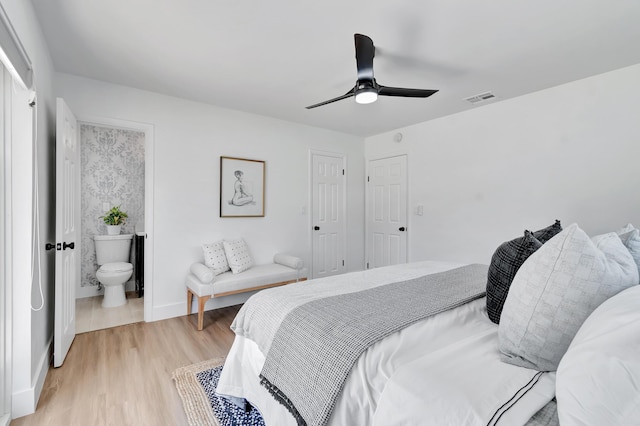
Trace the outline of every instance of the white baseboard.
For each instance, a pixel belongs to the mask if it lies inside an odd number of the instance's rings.
[[[9,426],[10,421],[11,419],[9,415],[10,414],[7,414],[0,417],[0,426]]]
[[[76,299],[78,299],[96,296],[103,294],[103,290],[101,291],[97,291],[98,287],[96,286],[83,286],[85,287],[76,288]]]
[[[12,394],[12,409],[11,414],[14,419],[20,417],[34,413],[38,403],[50,364],[51,350],[52,340],[50,340],[46,346],[44,351],[41,355],[40,359],[38,363],[37,370],[32,380],[32,386],[29,388],[19,392]]]
[[[86,298],[88,297],[99,296],[104,295],[104,287],[98,292],[98,286],[86,286],[82,287],[76,288],[76,299]],[[129,280],[125,285],[125,291],[135,291],[135,280]]]
[[[151,321],[155,321],[182,316],[186,315],[186,291],[185,293],[185,297],[183,302],[153,307],[152,317]],[[205,306],[205,311],[241,304],[256,292],[249,292],[247,293],[236,294],[217,298],[213,298],[208,300]],[[192,304],[192,313],[197,313],[197,302],[194,297],[194,301]]]

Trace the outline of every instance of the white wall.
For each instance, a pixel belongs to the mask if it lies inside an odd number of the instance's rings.
[[[392,153],[403,152],[409,154],[410,260],[437,259],[487,263],[499,243],[521,235],[525,228],[535,230],[550,224],[557,218],[565,225],[575,222],[591,234],[611,231],[629,222],[640,223],[640,166],[640,147],[640,65],[629,67],[520,97],[491,104],[460,113],[368,138],[365,142],[366,158],[377,158]],[[401,143],[393,143],[393,135],[399,131],[405,135]],[[416,216],[413,209],[420,204],[424,204],[424,216]]]
[[[152,124],[154,137],[153,146],[154,187],[153,229],[147,229],[154,254],[153,277],[145,277],[145,297],[148,287],[152,285],[153,320],[182,315],[186,306],[185,277],[192,262],[201,259],[201,244],[224,238],[244,237],[257,263],[270,262],[274,253],[284,251],[303,257],[307,266],[311,262],[308,181],[309,150],[318,150],[343,153],[347,156],[348,226],[348,250],[346,262],[350,271],[362,269],[364,256],[363,191],[364,162],[363,140],[357,137],[254,115],[65,74],[57,74],[58,96],[63,97],[81,121],[83,116],[100,117]],[[266,161],[266,205],[264,218],[219,218],[219,167],[220,155],[262,160]],[[244,297],[209,302],[207,308],[241,302]]]
[[[31,250],[32,233],[30,219],[32,214],[31,189],[31,178],[33,174],[31,141],[27,138],[19,148],[20,156],[14,159],[20,162],[16,165],[22,192],[14,204],[13,218],[26,218],[27,225],[21,220],[13,225],[20,227],[19,240],[15,240],[20,249],[14,253],[13,262],[14,272],[18,274],[12,283],[14,291],[13,295],[12,346],[13,355],[12,376],[12,417],[18,417],[34,411],[49,364],[49,350],[52,338],[53,320],[53,255],[44,251],[44,243],[54,240],[55,229],[53,219],[55,204],[53,187],[54,153],[52,142],[55,129],[55,100],[53,96],[53,68],[50,56],[30,2],[0,0],[22,44],[31,60],[34,70],[34,80],[38,95],[37,108],[37,142],[39,170],[40,242],[34,257]],[[41,275],[36,274],[32,283],[30,276],[32,261],[36,260],[41,257]],[[37,307],[42,303],[38,289],[41,280],[43,288],[44,308],[34,313],[31,309],[31,304]]]

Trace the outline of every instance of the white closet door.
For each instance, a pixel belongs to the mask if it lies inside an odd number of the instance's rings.
[[[346,272],[346,267],[344,259],[345,253],[345,236],[346,232],[344,190],[344,157],[312,154],[312,248],[313,254],[312,277],[317,278]]]
[[[407,262],[407,159],[405,155],[382,159],[370,160],[368,170],[368,199],[367,218],[368,268],[374,268]]]

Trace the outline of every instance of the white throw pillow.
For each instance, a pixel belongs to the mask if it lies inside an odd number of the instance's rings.
[[[515,276],[503,308],[499,329],[499,345],[503,361],[516,365],[541,371],[555,371],[576,333],[586,318],[604,301],[623,290],[638,283],[638,269],[632,257],[615,232],[596,237],[596,243],[574,223],[546,243],[525,261]]]
[[[633,230],[636,229],[633,224],[629,223],[617,231],[618,235],[624,234]]]
[[[630,227],[632,228],[625,231],[627,232],[617,233],[625,246],[629,251],[634,259],[637,265],[640,275],[640,230],[636,229],[630,224],[625,227],[626,228]]]
[[[640,381],[640,287],[636,285],[607,300],[589,316],[579,330],[559,365],[556,378],[556,392],[559,421],[563,426],[580,425],[625,425],[640,424],[640,393],[638,389]]]
[[[280,253],[275,254],[273,259],[274,263],[280,264],[297,270],[303,268],[304,264],[303,260],[297,257]]]
[[[223,245],[223,240],[208,244],[203,244],[202,248],[205,265],[210,268],[215,275],[218,275],[230,270]]]
[[[224,240],[223,244],[229,266],[234,274],[249,270],[253,265],[253,260],[246,244],[243,239],[228,241]]]

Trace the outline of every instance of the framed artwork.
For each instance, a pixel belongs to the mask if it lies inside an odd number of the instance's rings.
[[[220,156],[220,217],[264,217],[265,170],[265,161]]]

